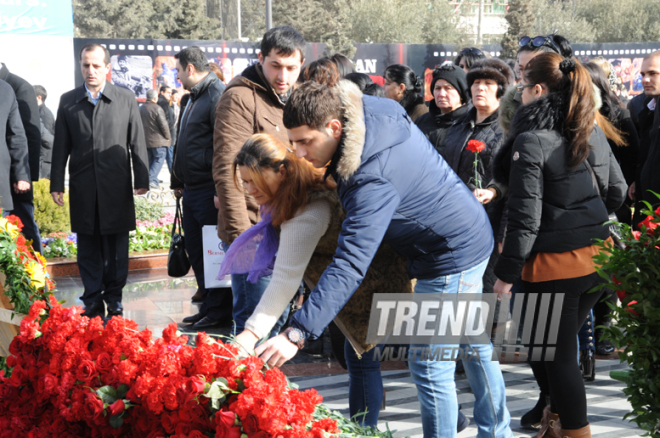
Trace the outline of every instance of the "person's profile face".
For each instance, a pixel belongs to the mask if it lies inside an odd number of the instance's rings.
[[[181,65],[179,61],[180,60],[176,60],[176,64],[177,78],[181,83],[185,90],[190,90],[194,86],[189,76],[190,66],[188,66],[184,69]]]
[[[339,144],[342,129],[341,124],[338,120],[333,119],[321,130],[317,130],[305,125],[295,128],[287,129],[289,139],[296,148],[296,154],[298,158],[303,158],[309,162],[316,168],[323,168],[330,162]]]
[[[87,50],[82,53],[80,61],[82,76],[88,88],[94,88],[102,86],[105,83],[107,75],[111,68],[110,64],[105,64],[105,51],[99,47],[92,50]]]
[[[265,56],[260,52],[258,56],[266,80],[278,95],[285,95],[297,81],[301,71],[301,67],[304,61],[301,54],[298,50],[288,55],[277,52],[273,49]]]

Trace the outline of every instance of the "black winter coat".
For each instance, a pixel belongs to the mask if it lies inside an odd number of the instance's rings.
[[[40,162],[41,141],[39,108],[33,86],[24,79],[14,74],[10,73],[5,64],[1,64],[0,73],[0,79],[8,83],[14,91],[24,129],[28,144],[29,156],[30,176],[32,181],[38,181],[40,172],[39,166]],[[19,201],[31,201],[33,198],[33,188],[31,183],[29,192],[21,194],[17,194],[12,191],[13,199]]]
[[[84,85],[62,95],[57,115],[51,174],[51,192],[65,192],[65,169],[68,160],[69,169],[70,211],[72,231],[84,234],[94,234],[95,217],[98,213],[101,234],[115,234],[134,230],[136,226],[131,166],[136,189],[149,187],[148,161],[144,135],[139,109],[133,92],[106,82],[104,90],[96,106],[92,104]]]
[[[30,169],[28,161],[28,146],[15,95],[11,86],[0,79],[0,208],[6,211],[13,210],[12,192],[14,193],[12,186],[16,181],[30,181]]]
[[[176,133],[175,128],[175,124],[176,122],[174,110],[167,99],[163,95],[159,95],[157,103],[163,110],[165,114],[169,129],[171,142],[170,145],[173,145],[175,142]]]
[[[172,174],[174,174],[173,185],[176,178],[188,189],[197,189],[215,186],[212,174],[213,150],[213,140],[215,120],[215,111],[216,105],[225,88],[224,83],[218,79],[214,73],[210,72],[205,78],[192,88],[187,106],[181,109],[183,116],[179,125],[179,131],[174,154]]]
[[[471,103],[466,104],[447,114],[442,114],[433,99],[429,104],[429,112],[421,116],[417,119],[416,124],[429,140],[432,145],[438,150],[443,143],[447,131],[455,121],[465,116],[472,107]]]
[[[614,107],[614,114],[610,114],[607,106],[603,106],[600,111],[615,127],[621,131],[623,137],[627,144],[624,146],[618,146],[612,141],[608,139],[608,141],[616,159],[620,166],[627,184],[630,185],[635,181],[638,158],[640,145],[637,130],[632,119],[629,110],[618,107]]]
[[[50,179],[52,156],[52,151],[54,139],[54,135],[47,129],[43,122],[41,124],[41,136],[42,142],[40,162],[40,178]]]
[[[561,253],[592,245],[595,239],[607,239],[610,230],[604,224],[608,219],[608,214],[617,210],[625,199],[627,187],[620,168],[601,129],[596,126],[593,130],[590,141],[592,148],[588,160],[595,174],[601,197],[594,186],[591,175],[584,163],[573,169],[568,169],[566,164],[568,144],[561,134],[565,117],[561,96],[551,94],[518,109],[514,118],[507,141],[497,153],[494,162],[494,175],[497,181],[508,186],[508,224],[502,252],[495,267],[497,277],[507,283],[513,283],[520,278],[525,261],[535,253],[546,252]]]

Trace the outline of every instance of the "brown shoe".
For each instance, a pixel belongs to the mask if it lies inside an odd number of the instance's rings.
[[[562,438],[561,431],[561,425],[558,414],[550,412],[550,406],[546,406],[543,412],[543,417],[540,431],[534,438]]]
[[[592,437],[590,429],[590,424],[580,429],[573,430],[561,429],[561,437],[566,438],[590,438]]]
[[[201,289],[199,287],[196,292],[193,296],[191,300],[193,302],[203,302],[203,294]]]

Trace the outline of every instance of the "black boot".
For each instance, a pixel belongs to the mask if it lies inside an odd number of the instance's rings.
[[[541,392],[538,400],[536,405],[529,411],[522,416],[520,422],[522,427],[526,429],[539,430],[541,426],[541,424],[543,417],[543,412],[546,406],[550,406],[550,396],[545,394],[546,393]]]
[[[615,349],[613,345],[611,344],[609,340],[603,340],[602,337],[603,333],[603,329],[595,329],[596,353],[597,355],[608,356],[613,353]]]

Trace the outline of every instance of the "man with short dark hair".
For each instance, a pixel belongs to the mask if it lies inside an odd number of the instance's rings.
[[[282,119],[284,105],[290,93],[291,87],[296,83],[304,60],[305,40],[294,28],[283,26],[268,30],[262,40],[258,63],[247,68],[230,82],[216,109],[213,166],[213,175],[219,200],[218,235],[227,247],[243,232],[259,220],[258,207],[253,197],[235,186],[233,175],[233,161],[245,142],[254,133],[266,133],[288,143]],[[234,301],[234,317],[237,333],[243,332],[245,323],[255,309],[269,282],[270,276],[261,278],[255,285],[247,281],[247,274],[232,276],[232,289]],[[288,314],[287,311],[273,329],[273,333],[278,333]]]
[[[77,234],[78,251],[77,256],[84,292],[81,298],[85,306],[84,316],[105,316],[107,303],[107,316],[122,315],[122,291],[127,279],[128,269],[129,232],[136,229],[136,221],[133,194],[133,178],[136,194],[145,194],[148,189],[147,153],[139,110],[133,93],[106,81],[110,66],[109,52],[99,44],[87,44],[80,51],[80,63],[84,84],[64,94],[61,98],[57,115],[51,175],[51,194],[56,204],[63,206],[66,166],[69,161],[69,183],[71,227]]]
[[[146,92],[146,101],[140,108],[140,114],[144,130],[149,162],[149,172],[150,188],[159,189],[159,183],[158,176],[166,159],[167,149],[170,144],[170,131],[164,111],[157,103],[158,97],[156,90],[151,89]]]
[[[14,91],[28,144],[28,152],[31,181],[35,182],[39,180],[40,172],[41,134],[39,112],[36,96],[33,87],[24,79],[10,72],[4,63],[0,63],[0,79],[8,83]],[[42,248],[39,229],[34,218],[33,185],[29,184],[25,190],[12,190],[13,206],[11,213],[19,217],[24,225],[22,232],[27,239],[32,241],[33,250],[41,253]]]
[[[34,90],[36,95],[39,108],[41,140],[40,167],[40,178],[50,179],[50,173],[52,157],[52,147],[54,138],[55,122],[53,114],[45,104],[47,93],[46,89],[40,85],[34,85]]]
[[[407,258],[409,277],[417,279],[415,293],[481,293],[483,275],[493,248],[493,235],[486,212],[467,187],[429,143],[401,106],[392,100],[363,95],[354,83],[342,80],[337,87],[329,88],[311,81],[303,84],[293,92],[284,109],[284,122],[298,157],[304,158],[317,168],[326,168],[326,175],[332,175],[337,184],[337,191],[346,213],[334,258],[302,307],[290,320],[290,328],[283,334],[267,341],[255,350],[270,365],[279,366],[295,355],[305,339],[319,337],[359,286],[381,242],[387,243],[398,253]],[[417,386],[421,408],[423,432],[426,437],[455,437],[458,411],[454,379],[455,362],[414,359],[409,362],[412,378]],[[475,420],[482,435],[503,438],[513,437],[509,426],[510,418],[506,405],[504,380],[498,362],[491,360],[493,350],[490,344],[471,346],[481,359],[463,361],[475,396]],[[431,348],[435,346],[426,344],[413,347]]]
[[[193,324],[193,329],[198,330],[225,325],[231,326],[232,297],[229,291],[218,288],[206,289],[204,277],[203,227],[207,225],[217,225],[218,210],[214,203],[215,189],[212,172],[211,161],[213,154],[213,134],[216,115],[216,105],[226,87],[209,68],[207,58],[200,48],[193,46],[184,49],[175,56],[176,60],[177,78],[191,94],[182,114],[177,141],[175,147],[172,174],[172,186],[178,199],[183,195],[183,225],[186,249],[204,302],[197,314],[184,318],[183,322]]]

